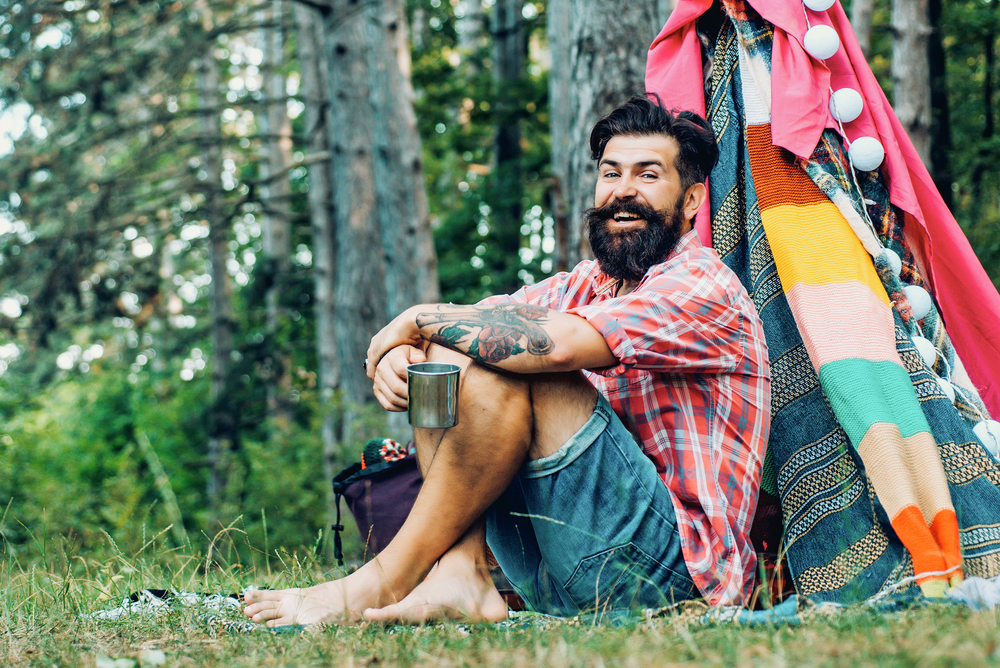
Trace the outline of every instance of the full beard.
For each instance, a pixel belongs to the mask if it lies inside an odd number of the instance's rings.
[[[683,214],[682,210],[683,200],[678,200],[672,211],[660,211],[631,200],[613,202],[601,208],[592,208],[585,211],[591,249],[603,272],[612,278],[637,283],[650,267],[664,260],[674,248],[682,235]],[[617,213],[633,214],[645,220],[645,226],[638,229],[616,230],[609,223]]]

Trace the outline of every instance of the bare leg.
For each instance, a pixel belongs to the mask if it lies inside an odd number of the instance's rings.
[[[506,605],[494,585],[486,563],[485,524],[481,515],[471,529],[446,553],[424,581],[399,603],[365,611],[365,618],[375,621],[417,623],[443,619],[461,619],[471,621],[496,621],[506,618]],[[578,373],[532,376],[530,382],[531,419],[532,431],[527,459],[537,459],[554,453],[579,430],[589,418],[596,402],[597,391]],[[435,432],[417,432],[418,455],[423,463],[427,449],[435,460],[429,467],[432,472],[450,450],[428,447],[425,439],[436,436]],[[490,489],[491,504],[513,479],[513,473],[499,489]],[[484,477],[489,477],[489,470],[483,470]],[[470,496],[475,497],[476,491],[471,489]]]
[[[526,377],[501,374],[471,363],[467,357],[433,345],[429,350],[429,360],[454,362],[461,366],[459,425],[447,430],[416,430],[418,456],[426,479],[405,524],[381,554],[348,577],[304,589],[252,591],[247,594],[246,616],[270,626],[324,622],[343,623],[365,618],[382,621],[393,620],[420,623],[436,619],[502,620],[507,610],[486,569],[483,513],[505,490],[526,458],[538,458],[554,452],[588,420],[596,399],[596,392],[578,373]]]
[[[373,560],[348,577],[305,589],[285,590],[260,590],[248,592],[245,614],[253,620],[273,626],[301,623],[358,621],[367,608],[378,608],[400,601],[423,581],[439,558],[456,545],[513,478],[527,453],[531,437],[531,412],[528,383],[524,379],[499,375],[474,365],[465,357],[435,346],[431,359],[448,359],[468,368],[463,372],[460,387],[460,422],[449,430],[417,430],[419,457],[426,478],[407,521],[387,547]]]

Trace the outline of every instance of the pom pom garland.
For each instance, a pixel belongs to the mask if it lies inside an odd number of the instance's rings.
[[[991,419],[987,419],[976,424],[973,429],[976,436],[994,458],[1000,459],[1000,422]]]
[[[803,47],[810,55],[818,60],[824,60],[834,55],[840,47],[840,38],[835,29],[829,26],[823,25],[817,25],[810,28],[806,33],[803,40]]]
[[[937,378],[936,380],[942,391],[953,404],[956,398],[956,391],[952,384],[947,380],[943,378]]]
[[[863,100],[861,94],[857,91],[851,88],[842,88],[831,94],[830,107],[830,111],[835,120],[845,123],[853,121],[859,117],[863,109]]]
[[[901,259],[897,253],[891,249],[887,248],[883,248],[883,253],[895,276],[899,277],[901,273],[902,265]]]
[[[918,335],[912,337],[912,341],[922,359],[928,368],[932,368],[937,358],[937,352],[933,343],[924,337]]]
[[[848,157],[853,167],[861,171],[872,171],[879,167],[883,160],[885,155],[884,149],[881,143],[874,137],[865,136],[859,138],[852,142],[848,151]]]
[[[909,285],[904,287],[904,291],[912,309],[914,318],[921,321],[930,311],[932,307],[932,303],[931,298],[928,292],[920,286]]]

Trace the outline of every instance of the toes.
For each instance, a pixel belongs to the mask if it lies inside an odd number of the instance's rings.
[[[426,603],[408,604],[404,601],[377,609],[373,608],[366,609],[363,614],[366,620],[384,623],[398,623],[421,624],[427,622],[431,617],[431,609]]]
[[[244,614],[253,621],[259,623],[277,617],[277,608],[273,605],[267,605],[267,602],[260,602],[247,606],[244,610]]]

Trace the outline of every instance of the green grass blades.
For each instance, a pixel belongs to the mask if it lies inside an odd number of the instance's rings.
[[[958,606],[926,606],[887,614],[855,605],[832,615],[807,615],[800,626],[775,625],[751,627],[701,622],[702,607],[651,619],[639,618],[615,624],[594,624],[590,617],[564,620],[529,616],[501,625],[446,624],[412,628],[369,624],[286,633],[234,631],[219,621],[243,621],[238,608],[211,610],[199,605],[177,603],[149,612],[128,614],[115,619],[97,619],[92,613],[117,607],[132,591],[151,589],[230,594],[250,585],[278,587],[305,585],[338,575],[313,559],[285,553],[282,568],[249,566],[174,550],[128,558],[123,554],[97,561],[74,555],[50,554],[45,566],[24,564],[7,552],[0,562],[0,665],[142,668],[148,666],[455,666],[567,667],[630,666],[909,666],[1000,665],[1000,629],[994,612],[975,613]]]

